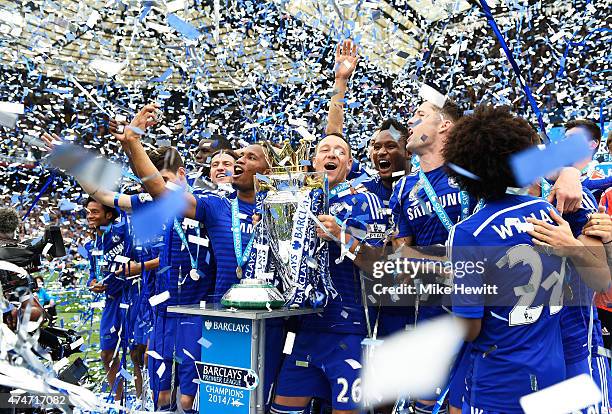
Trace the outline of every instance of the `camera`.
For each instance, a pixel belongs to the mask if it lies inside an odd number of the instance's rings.
[[[0,300],[5,299],[19,306],[21,299],[35,291],[34,281],[29,273],[38,270],[41,264],[41,256],[47,254],[53,257],[61,257],[67,255],[59,226],[48,226],[42,237],[31,241],[21,242],[10,240],[5,241],[0,244],[0,260],[14,264],[26,270],[28,274],[18,273],[7,270],[0,270],[0,292],[4,292],[4,298],[0,298]],[[59,360],[79,351],[79,347],[83,342],[82,338],[75,331],[56,327],[40,327],[39,344],[50,353],[52,360]]]
[[[45,230],[43,237],[21,243],[14,241],[5,241],[0,243],[0,260],[8,262],[23,268],[29,273],[36,271],[41,266],[41,254],[48,254],[54,257],[61,257],[67,255],[59,226],[48,226]],[[33,282],[31,277],[4,270],[0,270],[0,283],[6,298],[10,301],[17,301],[19,296],[23,295],[25,289],[33,290]]]

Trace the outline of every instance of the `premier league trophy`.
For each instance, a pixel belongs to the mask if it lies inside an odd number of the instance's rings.
[[[279,308],[285,304],[290,307],[325,306],[328,297],[336,295],[328,271],[328,244],[316,236],[317,215],[328,212],[328,185],[326,173],[306,172],[310,150],[310,141],[302,140],[295,152],[287,141],[282,149],[278,149],[269,144],[264,144],[265,153],[271,169],[270,175],[257,175],[255,180],[256,198],[256,211],[260,216],[260,222],[256,225],[253,246],[241,281],[226,292],[221,301],[224,306],[251,309]]]

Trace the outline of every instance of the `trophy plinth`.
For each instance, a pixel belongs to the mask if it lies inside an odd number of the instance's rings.
[[[228,307],[233,307],[241,309],[255,309],[278,308],[284,305],[285,299],[276,287],[264,280],[258,279],[242,279],[239,284],[234,284],[224,295],[221,300],[222,305]]]

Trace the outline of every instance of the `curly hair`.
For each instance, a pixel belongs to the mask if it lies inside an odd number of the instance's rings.
[[[496,199],[501,197],[505,194],[506,188],[517,186],[508,160],[512,155],[530,147],[538,140],[536,132],[527,121],[511,114],[507,107],[495,107],[482,105],[476,108],[472,115],[464,117],[456,123],[451,130],[446,142],[442,153],[447,164],[451,163],[475,175],[478,179],[459,173],[460,169],[447,168],[449,176],[455,179],[461,187],[474,197],[489,199]]]
[[[4,207],[6,208],[0,208],[0,234],[11,234],[18,228],[19,224],[19,217],[17,211],[13,208]]]

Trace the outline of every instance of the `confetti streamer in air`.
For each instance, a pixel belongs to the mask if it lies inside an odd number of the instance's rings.
[[[534,393],[521,397],[520,402],[522,408],[526,414],[536,414],[544,412],[552,414],[562,414],[579,411],[592,405],[595,405],[601,401],[601,393],[597,385],[588,374],[582,374],[546,388]]]
[[[586,138],[582,135],[575,135],[559,142],[555,144],[549,144],[542,150],[536,147],[531,148],[514,155],[510,159],[510,163],[516,180],[520,187],[529,185],[539,179],[565,166],[569,166],[577,162],[590,158],[592,151]]]
[[[289,0],[281,2],[236,0],[205,2],[131,2],[103,1],[93,7],[84,1],[77,7],[65,7],[65,0],[33,0],[26,2],[4,2],[0,15],[0,39],[2,43],[0,80],[0,195],[4,204],[16,207],[22,217],[31,209],[23,223],[34,238],[47,224],[57,222],[70,237],[68,258],[44,264],[44,272],[59,280],[79,280],[86,271],[86,223],[82,203],[87,196],[72,177],[52,173],[42,160],[46,153],[38,138],[45,131],[54,132],[76,148],[70,174],[84,165],[82,176],[112,188],[117,180],[125,189],[136,185],[133,176],[114,174],[99,156],[125,169],[129,168],[120,143],[109,133],[108,122],[113,117],[129,122],[141,106],[153,101],[160,102],[164,120],[141,136],[147,150],[163,144],[174,144],[183,157],[187,171],[205,174],[205,166],[195,164],[194,153],[201,139],[238,149],[258,140],[318,140],[325,135],[329,99],[338,92],[333,80],[335,45],[348,36],[358,42],[360,61],[343,100],[345,137],[353,146],[353,159],[368,165],[368,143],[384,118],[393,117],[406,124],[423,99],[441,104],[442,99],[452,99],[469,109],[481,103],[510,105],[514,112],[536,124],[541,120],[551,138],[563,136],[561,124],[572,118],[588,118],[598,121],[606,138],[610,123],[609,53],[610,35],[608,9],[595,2],[557,2],[552,8],[538,2],[505,2],[503,17],[494,9],[495,22],[521,73],[519,79],[479,6],[468,2],[389,2],[365,1],[357,8],[344,1]],[[88,333],[84,354],[97,394],[104,381],[97,346],[91,337],[99,322],[103,299],[80,286],[69,285],[58,299],[71,315],[60,323]],[[77,405],[85,408],[90,394],[83,392]],[[425,83],[437,94],[418,93]],[[527,98],[520,81],[531,88],[532,100]],[[604,142],[596,157],[607,155]],[[538,157],[536,164],[544,164],[546,160]],[[528,172],[534,177],[542,172]]]
[[[436,387],[445,382],[451,365],[463,341],[465,331],[460,322],[450,317],[443,317],[423,323],[412,331],[399,333],[386,338],[383,344],[375,347],[367,358],[362,371],[364,398],[375,406],[394,401],[398,395],[407,395],[414,396],[434,394]]]

